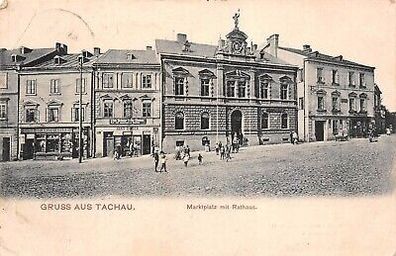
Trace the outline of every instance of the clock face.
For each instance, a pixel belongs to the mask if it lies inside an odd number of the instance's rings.
[[[240,52],[242,47],[241,48],[241,44],[238,42],[234,42],[233,45],[233,50],[237,52]]]

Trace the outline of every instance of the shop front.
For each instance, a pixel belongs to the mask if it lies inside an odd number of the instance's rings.
[[[22,159],[57,159],[74,158],[78,157],[79,144],[78,141],[79,136],[78,129],[79,128],[72,127],[68,128],[22,128],[21,133],[21,153]],[[83,155],[85,158],[90,157],[90,143],[89,128],[85,127],[83,131]]]

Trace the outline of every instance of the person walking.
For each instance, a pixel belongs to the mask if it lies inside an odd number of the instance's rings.
[[[155,149],[153,154],[154,162],[154,168],[155,172],[158,172],[159,156],[157,149],[156,151]]]
[[[199,152],[198,159],[199,165],[203,164],[202,163],[202,160],[203,158],[201,154]]]
[[[190,158],[188,154],[185,154],[183,158],[183,160],[185,167],[187,167],[189,159]]]
[[[216,155],[219,155],[219,143],[216,143],[215,147]]]
[[[227,163],[231,158],[231,147],[228,147],[225,153],[226,156],[225,156]]]
[[[225,152],[225,147],[222,145],[220,149],[220,159],[223,160],[224,160]]]
[[[166,156],[164,152],[162,150],[161,152],[160,160],[161,162],[161,166],[160,171],[161,173],[163,169],[165,173],[166,171],[167,173],[166,164]]]
[[[188,145],[187,145],[185,150],[185,154],[189,155],[187,156],[190,157],[190,149]]]
[[[298,144],[298,135],[296,131],[294,131],[292,136],[293,140],[293,144],[296,144],[294,145]]]

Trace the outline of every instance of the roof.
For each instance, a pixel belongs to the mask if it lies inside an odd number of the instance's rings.
[[[23,55],[21,52],[21,48],[16,48],[18,49],[9,49],[11,50],[4,49],[0,49],[0,66],[12,66],[18,64],[27,64],[48,54],[56,52],[56,48],[38,48],[34,49],[24,48],[28,50]],[[11,55],[15,55],[14,54],[18,56],[17,61],[13,63]]]
[[[156,48],[159,53],[169,53],[183,55],[195,56],[208,57],[214,57],[216,53],[217,49],[217,46],[206,44],[202,44],[194,43],[190,42],[190,50],[188,51],[183,51],[184,46],[185,45],[177,41],[168,40],[160,39],[156,39],[155,42]]]
[[[294,48],[284,47],[277,47],[280,49],[284,50],[298,54],[305,56],[311,59],[321,60],[326,61],[347,65],[359,66],[360,67],[373,69],[374,67],[369,66],[361,64],[344,59],[343,59],[342,55],[337,56],[333,56],[324,54],[317,51],[308,51]]]
[[[59,55],[55,56],[49,60],[46,61],[38,64],[33,67],[36,68],[74,68],[79,67],[79,56],[82,54],[80,53],[76,54],[71,54]],[[92,65],[97,58],[97,57],[93,55],[93,56],[86,58],[87,61],[83,63],[83,66],[88,66]],[[62,61],[61,60],[60,64],[55,63],[55,58],[58,58],[56,57],[60,57]]]
[[[96,62],[98,64],[113,64],[111,63],[120,64],[129,64],[133,63],[140,64],[159,64],[159,61],[157,59],[156,54],[154,50],[137,50],[117,49],[110,49],[106,52],[101,56],[100,56]]]

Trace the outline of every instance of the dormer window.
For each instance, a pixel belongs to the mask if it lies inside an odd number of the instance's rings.
[[[32,49],[22,46],[20,48],[20,54],[26,54],[32,51]]]
[[[127,59],[130,60],[136,59],[136,58],[133,53],[127,53]]]
[[[54,63],[58,65],[63,63],[64,61],[64,59],[59,56],[55,56],[54,59]]]
[[[86,50],[82,50],[82,55],[84,58],[88,58],[92,56],[92,52],[91,54],[90,52]]]

